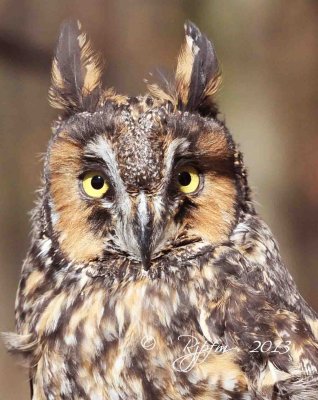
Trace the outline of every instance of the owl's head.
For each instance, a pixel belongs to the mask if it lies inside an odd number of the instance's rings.
[[[45,165],[45,227],[48,236],[53,239],[66,259],[81,262],[106,259],[110,253],[124,256],[141,262],[145,270],[149,268],[153,259],[176,248],[198,241],[214,245],[227,241],[242,209],[248,205],[248,192],[241,158],[226,127],[217,118],[217,111],[213,98],[220,82],[219,67],[213,46],[193,23],[185,23],[185,40],[179,56],[174,81],[148,85],[148,92],[145,96],[129,97],[119,95],[112,89],[103,89],[101,85],[101,66],[78,22],[67,22],[62,27],[52,70],[52,85],[50,91],[51,104],[60,110],[60,116],[54,126]]]

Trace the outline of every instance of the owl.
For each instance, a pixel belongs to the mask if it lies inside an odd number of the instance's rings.
[[[147,92],[144,96],[128,97],[102,87],[100,59],[77,21],[67,21],[62,27],[52,68],[52,83],[49,94],[51,105],[59,110],[44,162],[43,183],[33,215],[32,240],[22,271],[16,302],[17,332],[4,335],[9,351],[22,357],[30,374],[32,400],[262,400],[270,399],[311,400],[318,399],[318,328],[317,315],[301,296],[280,257],[279,250],[270,230],[255,211],[242,155],[219,113],[214,99],[222,77],[213,45],[192,22],[185,23],[185,37],[173,79],[147,82]]]

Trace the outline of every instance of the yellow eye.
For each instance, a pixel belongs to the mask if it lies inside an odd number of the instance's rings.
[[[101,198],[105,195],[109,188],[109,186],[105,180],[103,176],[103,175],[98,172],[94,171],[85,174],[85,175],[82,182],[83,188],[85,192],[89,197],[96,198]]]
[[[188,166],[189,167],[184,167],[179,170],[177,177],[178,184],[180,189],[183,193],[188,194],[195,192],[198,188],[200,183],[200,176],[198,172],[194,167]]]

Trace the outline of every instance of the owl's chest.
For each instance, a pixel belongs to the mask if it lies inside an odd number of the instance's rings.
[[[55,340],[47,342],[37,368],[36,381],[42,379],[37,391],[44,390],[45,398],[52,394],[57,398],[64,398],[60,394],[76,399],[94,398],[98,400],[107,399],[193,399],[208,396],[218,399],[220,381],[228,382],[229,390],[235,387],[244,391],[246,385],[245,378],[235,363],[232,354],[225,351],[208,348],[198,323],[200,304],[203,300],[198,289],[192,285],[184,285],[180,288],[162,282],[136,281],[108,292],[104,288],[90,287],[73,304],[73,308],[55,335]],[[50,316],[45,323],[50,324]]]
[[[178,346],[179,336],[184,335],[192,335],[197,332],[196,315],[198,311],[198,297],[190,299],[186,288],[179,289],[166,284],[143,281],[131,282],[123,287],[119,287],[109,293],[102,288],[90,291],[88,295],[74,311],[64,326],[63,339],[66,345],[76,342],[79,356],[88,359],[93,363],[98,355],[102,355],[108,366],[108,370],[113,366],[118,373],[120,369],[129,368],[139,356],[155,357],[158,361],[160,357],[163,364],[165,359],[169,358],[169,351]]]

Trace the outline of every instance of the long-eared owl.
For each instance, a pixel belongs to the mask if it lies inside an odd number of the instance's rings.
[[[31,245],[23,267],[16,302],[17,333],[5,334],[8,350],[23,357],[29,370],[33,400],[189,400],[318,399],[318,330],[317,315],[300,295],[291,276],[282,263],[277,245],[269,229],[255,212],[242,155],[220,116],[214,98],[220,82],[220,70],[213,45],[192,22],[185,23],[185,37],[173,79],[149,82],[145,96],[129,97],[101,87],[101,61],[76,21],[63,23],[52,68],[52,83],[49,94],[51,105],[59,110],[44,162],[43,183],[34,213]]]

